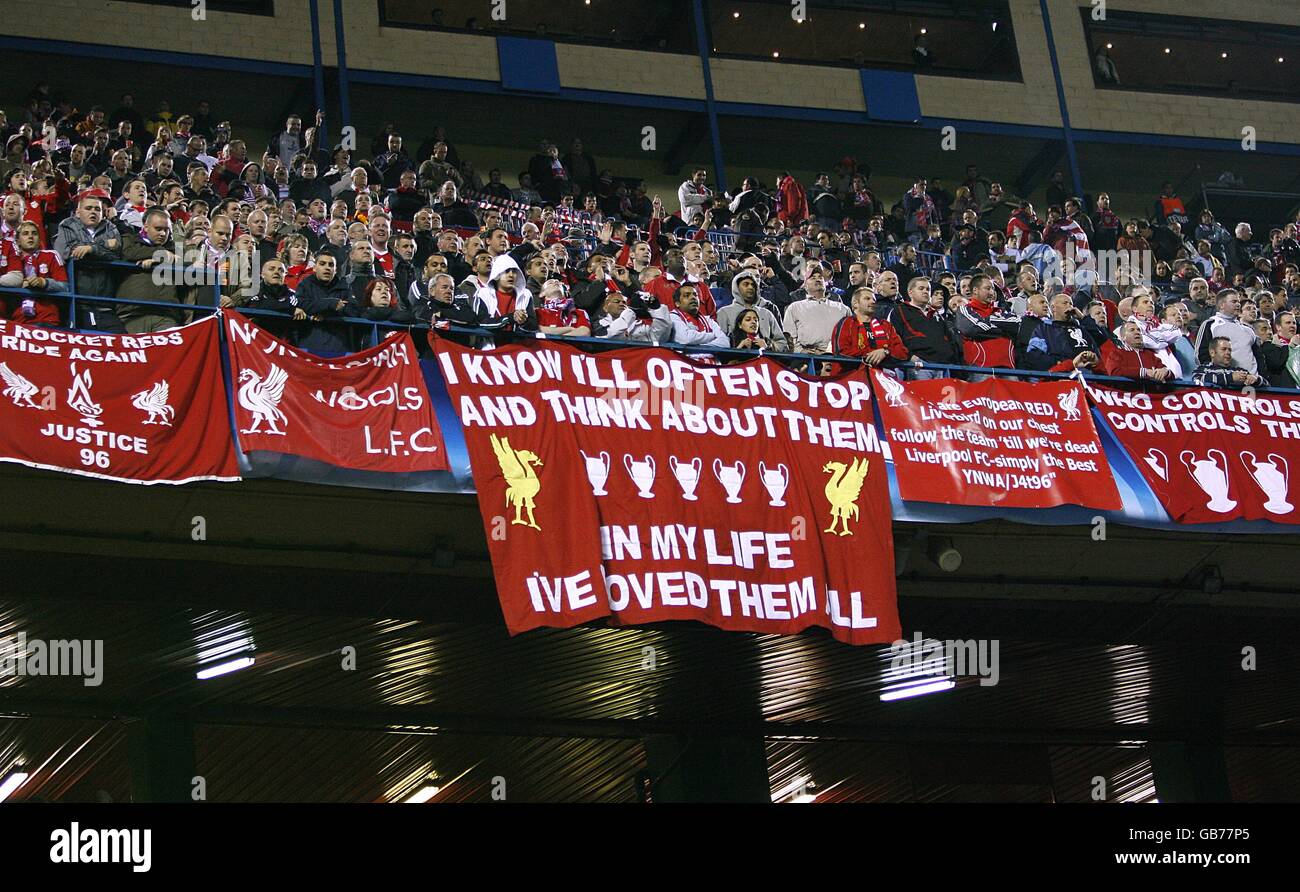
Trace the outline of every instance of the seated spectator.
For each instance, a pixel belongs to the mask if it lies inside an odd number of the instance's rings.
[[[591,322],[586,311],[576,307],[565,285],[557,279],[544,280],[540,288],[540,305],[537,311],[539,330],[548,335],[586,337],[591,335]]]
[[[991,368],[1016,368],[1015,340],[1020,330],[1020,318],[1004,313],[998,307],[996,288],[989,276],[981,273],[972,277],[970,284],[970,299],[955,316],[955,327],[962,340],[964,365]]]
[[[1071,372],[1077,369],[1093,369],[1099,363],[1098,346],[1110,338],[1106,330],[1098,326],[1094,320],[1077,309],[1069,296],[1063,293],[1054,296],[1049,303],[1050,317],[1042,320],[1035,326],[1028,341],[1025,353],[1019,359],[1021,368],[1038,371]]]
[[[127,274],[118,287],[117,297],[177,304],[185,302],[185,289],[178,287],[180,279],[179,258],[170,251],[171,223],[169,215],[160,208],[151,208],[144,214],[141,232],[124,234],[121,253],[122,260],[136,263],[141,271]],[[185,324],[188,315],[186,311],[150,305],[118,304],[117,313],[130,335],[167,330]],[[162,275],[154,276],[154,267],[161,263],[169,265]]]
[[[397,186],[388,196],[386,200],[387,207],[394,220],[403,223],[411,223],[414,219],[416,213],[426,205],[426,194],[416,187],[416,175],[414,171],[406,170],[399,175],[399,181]]]
[[[669,310],[652,295],[634,292],[629,299],[623,291],[614,290],[606,294],[604,302],[593,319],[593,333],[595,337],[646,343],[657,343],[670,339],[673,328]]]
[[[1215,336],[1209,339],[1208,360],[1197,368],[1193,376],[1194,383],[1201,386],[1221,387],[1242,386],[1262,386],[1266,383],[1262,377],[1243,368],[1234,362],[1232,340],[1225,336]]]
[[[1118,340],[1109,339],[1102,345],[1100,353],[1101,358],[1099,370],[1102,374],[1139,380],[1150,379],[1162,383],[1174,379],[1174,374],[1165,364],[1156,351],[1144,346],[1142,325],[1131,318],[1122,324]]]
[[[960,336],[930,307],[931,285],[928,279],[917,277],[909,282],[907,288],[908,301],[895,306],[889,320],[899,335],[910,356],[929,364],[959,365],[963,363],[963,349]],[[923,380],[948,376],[947,371],[919,369],[914,374],[917,379]]]
[[[850,297],[851,314],[838,322],[833,331],[829,351],[842,356],[860,357],[867,366],[885,369],[897,368],[908,363],[909,352],[897,332],[889,321],[877,318],[875,314],[876,297],[872,288],[866,284],[856,287]],[[827,363],[834,368],[823,369],[824,373],[837,374],[847,369],[843,364]]]
[[[830,341],[836,324],[851,312],[840,300],[831,299],[828,293],[823,272],[819,265],[814,265],[810,270],[803,288],[791,296],[796,299],[786,308],[781,326],[792,351],[813,354],[829,352]]]
[[[1210,349],[1213,338],[1227,337],[1232,345],[1231,355],[1240,367],[1252,375],[1258,374],[1260,366],[1257,339],[1253,330],[1240,319],[1242,301],[1240,293],[1235,289],[1228,288],[1219,292],[1215,299],[1215,314],[1203,323],[1198,330],[1194,347],[1202,365],[1211,362]]]
[[[13,246],[6,246],[0,266],[0,287],[21,288],[44,294],[62,293],[68,290],[66,270],[59,252],[41,247],[41,228],[35,223],[27,219],[19,224]],[[60,322],[59,304],[46,298],[35,296],[0,295],[0,317],[27,324],[58,326]]]
[[[763,349],[782,352],[789,348],[777,316],[778,307],[761,297],[761,274],[752,269],[743,269],[732,278],[730,288],[733,298],[732,302],[717,311],[717,321],[724,331],[730,331],[734,334],[738,327],[738,316],[752,309],[758,320],[758,332],[766,345]]]
[[[351,315],[354,305],[347,282],[337,275],[337,264],[333,254],[323,248],[315,256],[312,274],[302,279],[295,294],[297,304],[314,324],[299,332],[297,346],[314,353],[323,354],[341,354],[349,352],[351,348],[347,327],[338,324],[330,325],[328,321]]]
[[[730,346],[730,339],[713,318],[700,312],[698,289],[687,286],[680,286],[674,293],[675,308],[670,313],[672,329],[670,338],[674,343],[685,346],[699,346],[726,347]]]
[[[731,347],[741,350],[767,351],[769,344],[759,331],[759,316],[755,307],[748,307],[741,310],[736,316],[736,320],[730,334]],[[745,358],[735,358],[732,362],[743,362]]]

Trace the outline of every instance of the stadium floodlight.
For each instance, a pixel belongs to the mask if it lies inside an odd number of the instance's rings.
[[[414,793],[403,802],[406,804],[422,804],[427,802],[440,792],[441,787],[431,784],[426,784]]]
[[[30,775],[22,766],[16,765],[11,770],[0,783],[0,802],[7,800],[11,795],[29,779]]]
[[[254,657],[245,656],[199,670],[196,674],[197,680],[205,680],[222,675],[228,674],[254,665],[255,661]]]
[[[940,678],[890,690],[883,691],[880,695],[880,700],[886,702],[938,692],[955,688],[955,681],[950,678]]]

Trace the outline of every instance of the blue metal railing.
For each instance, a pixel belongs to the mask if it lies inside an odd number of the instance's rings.
[[[436,332],[489,339],[536,340],[552,339],[575,345],[600,348],[645,347],[647,342],[590,337],[560,336],[521,330],[504,331],[454,325],[432,327],[424,323],[406,324],[344,316],[329,318],[328,323],[371,328],[371,346],[380,342],[380,331]],[[829,353],[821,354],[749,350],[676,344],[669,340],[654,344],[693,355],[710,355],[723,359],[740,360],[763,356],[797,367],[804,367],[809,375],[818,375],[822,364],[831,363],[853,367],[863,364],[862,358]],[[961,377],[972,375],[1009,379],[1060,380],[1074,377],[1075,373],[928,363],[910,363],[893,368],[910,381],[919,371],[943,373],[942,377]],[[185,310],[198,316],[215,314],[221,310],[220,305],[203,305],[79,294],[75,292],[44,293],[18,288],[0,287],[0,294],[9,293],[67,302],[73,308],[79,299],[100,305],[133,305]],[[1103,375],[1084,371],[1088,381],[1125,387],[1158,390],[1191,386],[1184,380],[1173,380],[1164,383]],[[234,306],[233,311],[252,317],[267,317],[292,321],[292,315],[270,310]],[[1269,386],[1266,392],[1300,395],[1300,389]],[[103,265],[141,270],[136,264],[114,261]]]

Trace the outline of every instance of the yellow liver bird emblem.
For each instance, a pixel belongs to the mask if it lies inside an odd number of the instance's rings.
[[[515,515],[511,525],[522,525],[541,530],[534,517],[535,498],[540,490],[541,482],[533,470],[533,466],[541,467],[543,463],[536,454],[527,450],[516,450],[511,447],[507,438],[500,438],[491,433],[490,439],[507,486],[506,495],[507,507],[514,506]],[[527,519],[522,516],[526,511]]]
[[[829,462],[824,465],[823,472],[832,474],[825,487],[825,494],[830,504],[831,523],[824,533],[837,533],[842,536],[853,535],[848,525],[850,514],[856,522],[859,518],[859,508],[857,503],[869,464],[866,458],[858,458],[848,466],[840,462]]]

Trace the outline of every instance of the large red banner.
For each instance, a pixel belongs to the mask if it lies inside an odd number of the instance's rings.
[[[1289,396],[1207,389],[1181,390],[1159,394],[1126,392],[1094,385],[1089,391],[1095,404],[1173,520],[1186,523],[1222,522],[1235,519],[1268,520],[1280,523],[1300,523],[1290,491],[1290,471],[1300,463],[1300,399]]]
[[[449,467],[443,440],[410,335],[399,331],[369,350],[331,359],[314,356],[275,338],[237,313],[224,314],[229,343],[236,426],[241,448],[302,456],[343,468],[384,472],[444,471]]]
[[[0,459],[36,467],[142,484],[239,479],[226,408],[217,322],[211,318],[169,331],[134,336],[85,334],[0,320]]]
[[[853,644],[887,643],[899,638],[890,510],[882,450],[872,423],[871,390],[861,369],[838,379],[807,378],[765,358],[727,367],[699,364],[662,349],[619,350],[593,355],[553,342],[518,344],[485,353],[441,340],[438,355],[451,399],[462,419],[506,625],[513,634],[541,626],[566,627],[605,617],[614,625],[693,619],[728,630],[792,634],[814,625],[829,628],[836,639]]]
[[[901,497],[906,500],[1013,508],[1040,508],[1071,504],[1117,511],[1122,502],[1090,416],[1082,387],[1075,381],[1032,383],[992,379],[977,384],[948,379],[902,383],[884,373],[874,372],[877,392],[883,395],[879,407],[892,454]]]

